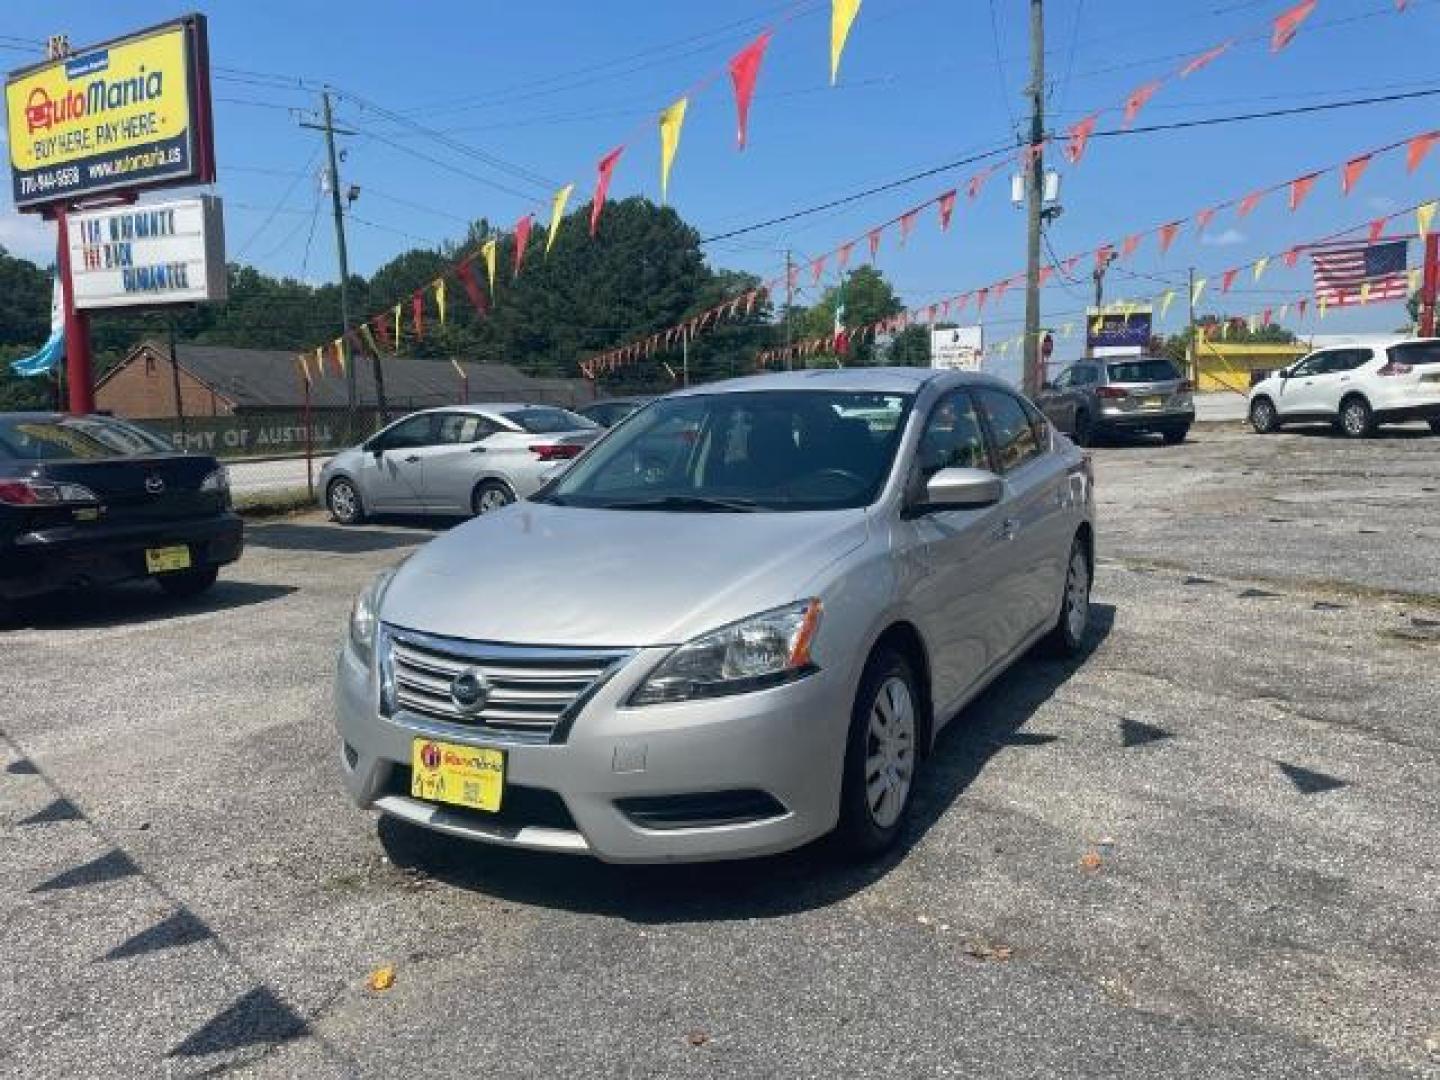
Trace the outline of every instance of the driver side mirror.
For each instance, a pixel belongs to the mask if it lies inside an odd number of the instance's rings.
[[[925,482],[921,504],[915,508],[924,511],[980,509],[997,504],[1003,498],[1004,486],[1002,478],[987,469],[953,467],[940,469]]]

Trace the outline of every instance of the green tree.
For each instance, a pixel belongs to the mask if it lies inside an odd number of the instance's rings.
[[[844,310],[843,325],[852,333],[858,328],[898,314],[905,309],[893,288],[880,271],[871,265],[862,265],[847,275],[842,284],[827,289],[815,305],[805,310],[797,321],[794,337],[798,340],[819,337],[828,337],[834,333],[836,311],[843,302]],[[860,343],[852,342],[844,361],[847,366],[867,366],[887,362],[872,338]],[[825,353],[819,362],[827,366],[835,361],[832,353]]]

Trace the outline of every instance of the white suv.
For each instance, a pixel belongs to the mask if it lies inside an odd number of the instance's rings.
[[[1331,421],[1346,437],[1361,438],[1371,435],[1380,423],[1427,420],[1432,431],[1440,435],[1440,338],[1398,338],[1381,345],[1347,345],[1318,350],[1253,386],[1249,396],[1249,419],[1256,433],[1268,434],[1291,422]]]

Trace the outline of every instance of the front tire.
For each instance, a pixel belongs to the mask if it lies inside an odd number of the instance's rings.
[[[1180,427],[1165,429],[1161,434],[1166,445],[1175,445],[1183,443],[1187,438],[1190,429],[1188,425]]]
[[[516,501],[513,491],[503,482],[495,480],[486,480],[477,486],[472,494],[471,507],[473,516],[480,516],[502,508]]]
[[[1375,426],[1373,411],[1366,400],[1359,396],[1352,396],[1341,403],[1339,422],[1341,432],[1347,437],[1353,439],[1361,439],[1369,437],[1374,432]]]
[[[845,756],[839,825],[834,836],[840,851],[848,858],[860,860],[876,857],[893,846],[902,832],[911,809],[920,740],[922,696],[909,662],[901,654],[887,650],[875,654],[867,664],[853,708]]]
[[[1270,434],[1276,432],[1279,428],[1278,414],[1272,401],[1264,396],[1252,401],[1249,410],[1249,417],[1252,428],[1258,434]]]
[[[348,478],[339,478],[332,482],[326,492],[326,503],[331,514],[338,523],[348,526],[362,524],[366,516],[358,490]]]
[[[1042,641],[1042,650],[1055,657],[1072,658],[1084,653],[1090,624],[1090,596],[1093,577],[1089,554],[1081,537],[1077,535],[1072,544],[1062,596],[1061,609],[1055,625]]]
[[[1432,434],[1440,435],[1440,418],[1432,418],[1427,421]]]
[[[168,596],[178,599],[187,599],[200,595],[212,587],[218,579],[219,566],[210,566],[160,575],[155,578],[156,582]]]

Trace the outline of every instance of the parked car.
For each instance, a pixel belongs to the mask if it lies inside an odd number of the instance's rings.
[[[412,414],[388,426],[361,445],[336,454],[322,469],[318,489],[324,504],[340,524],[358,524],[373,514],[484,514],[532,494],[562,464],[579,455],[604,430],[590,420],[557,406],[513,403],[498,403],[432,409]]]
[[[1258,383],[1249,393],[1249,418],[1256,433],[1269,434],[1292,422],[1328,421],[1349,438],[1369,437],[1383,423],[1426,420],[1434,433],[1440,434],[1440,339],[1396,338],[1391,342],[1375,346],[1348,345],[1315,351]]]
[[[344,782],[357,805],[457,837],[624,862],[725,859],[790,849],[835,830],[848,851],[869,856],[891,845],[904,827],[918,770],[942,725],[1036,643],[1074,655],[1085,643],[1094,557],[1094,508],[1089,461],[1026,400],[991,376],[924,369],[856,369],[766,375],[677,392],[625,422],[537,496],[439,536],[358,596],[338,662],[335,702]]]
[[[243,543],[241,519],[232,512],[226,469],[212,457],[178,452],[164,440],[132,423],[107,417],[32,412],[0,414],[0,605],[21,598],[77,587],[109,584],[131,579],[151,578],[171,596],[188,597],[201,593],[215,583],[220,567],[239,559]]]
[[[1160,433],[1167,443],[1183,443],[1195,418],[1192,386],[1169,359],[1136,356],[1085,359],[1070,366],[1043,387],[1036,402],[1054,424],[1082,447],[1101,436],[1122,433]]]
[[[593,402],[577,409],[577,412],[605,428],[610,428],[653,400],[651,396],[614,398]]]

